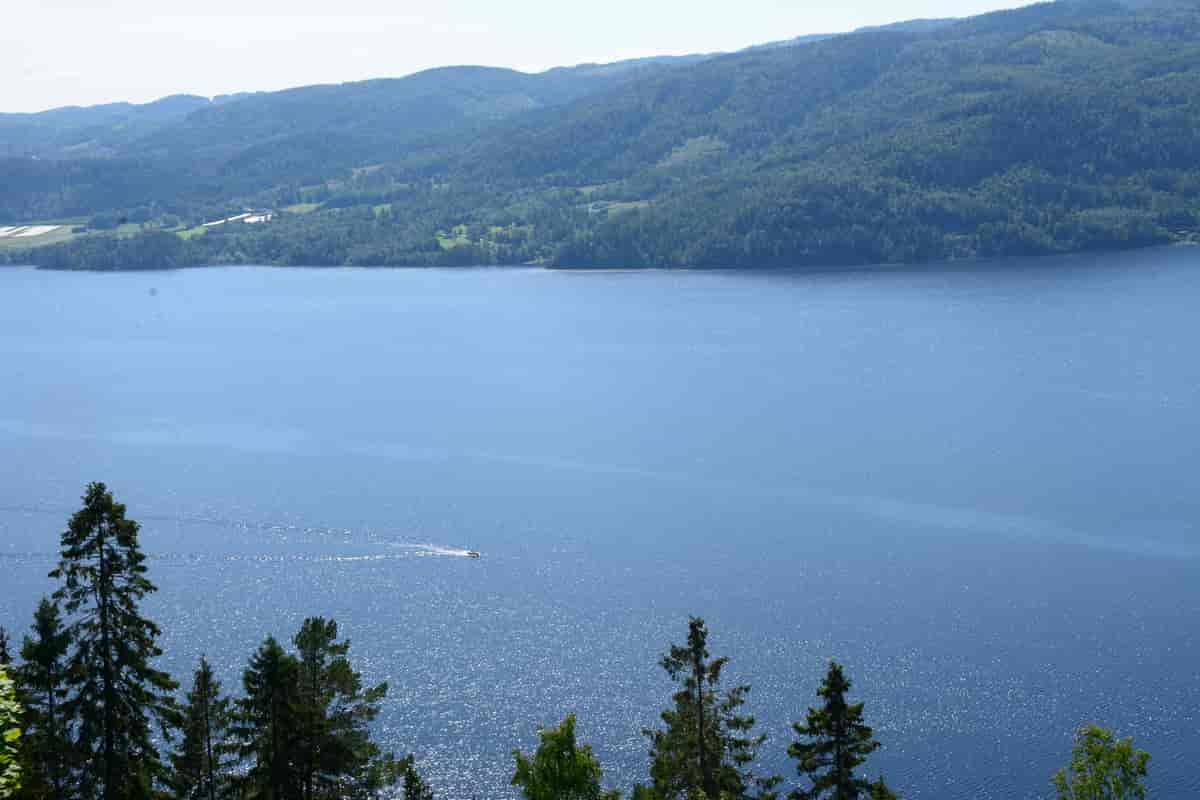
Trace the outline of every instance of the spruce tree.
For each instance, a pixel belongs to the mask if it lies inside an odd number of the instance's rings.
[[[182,714],[182,740],[171,756],[171,774],[168,784],[176,800],[217,800],[228,794],[232,766],[228,762],[229,743],[228,738],[231,721],[231,700],[222,696],[220,682],[216,680],[206,659],[202,657],[194,674],[192,687]]]
[[[299,665],[295,658],[287,654],[273,637],[268,637],[252,658],[243,675],[244,697],[236,701],[237,710],[231,732],[236,745],[235,753],[250,765],[241,781],[242,794],[262,800],[294,800],[303,794],[303,773],[297,757],[300,720],[298,691]]]
[[[160,628],[140,614],[139,601],[157,589],[146,577],[145,557],[138,543],[139,524],[125,517],[125,506],[116,502],[102,482],[88,485],[81,510],[74,515],[61,538],[62,551],[58,567],[49,575],[63,582],[53,598],[61,603],[70,621],[68,628],[73,644],[67,669],[69,694],[64,710],[77,731],[76,751],[86,768],[76,772],[77,795],[83,800],[148,800],[164,771],[151,728],[155,724],[164,739],[175,719],[172,693],[178,686],[167,673],[154,669],[151,662],[162,653],[157,645]]]
[[[432,790],[415,769],[411,755],[399,762],[403,776],[403,800],[435,800]]]
[[[827,797],[833,800],[857,800],[861,797],[886,797],[892,793],[880,779],[874,788],[869,781],[856,775],[854,770],[880,745],[873,737],[873,730],[863,723],[863,703],[849,704],[845,698],[851,686],[839,664],[831,662],[826,675],[817,693],[824,701],[820,708],[809,708],[806,723],[794,723],[793,728],[799,739],[788,748],[788,754],[797,761],[797,771],[811,785],[807,788],[796,788],[789,796],[794,800],[816,800]]]
[[[63,709],[67,694],[67,656],[71,641],[69,632],[64,628],[58,606],[44,597],[36,610],[32,627],[33,636],[24,637],[21,649],[22,664],[17,675],[26,707],[26,728],[31,774],[26,782],[27,786],[41,784],[43,793],[48,793],[59,800],[64,799],[71,751],[67,721]]]
[[[7,630],[2,626],[0,626],[0,667],[6,667],[12,664],[12,651],[10,639]]]
[[[869,800],[897,800],[897,797],[894,793],[882,778],[871,784],[869,796]]]
[[[659,663],[681,688],[673,695],[674,706],[661,714],[665,729],[642,731],[651,741],[651,786],[648,793],[659,800],[681,800],[701,793],[710,800],[723,796],[773,798],[773,789],[781,779],[775,776],[756,779],[750,769],[757,749],[766,739],[765,735],[752,736],[754,717],[738,713],[751,687],[742,685],[720,692],[721,672],[729,659],[723,657],[710,660],[707,645],[708,632],[703,619],[690,618],[687,645],[673,645]],[[640,789],[640,796],[646,796],[647,790]]]

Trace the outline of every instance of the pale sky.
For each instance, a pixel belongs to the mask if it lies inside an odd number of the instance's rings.
[[[501,66],[530,71],[585,62],[604,62],[648,55],[724,51],[809,33],[832,32],[920,17],[965,16],[1023,4],[1022,0],[819,0],[813,3],[778,0],[504,0],[444,0],[440,3],[393,0],[73,0],[11,0],[0,19],[0,111],[36,111],[64,105],[87,105],[116,101],[144,102],[174,93],[217,94],[406,75],[430,67],[465,64]]]

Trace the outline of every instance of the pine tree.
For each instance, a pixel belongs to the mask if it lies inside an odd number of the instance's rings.
[[[156,643],[160,633],[158,627],[139,613],[138,602],[157,589],[146,577],[145,557],[138,543],[139,524],[125,517],[125,506],[115,502],[102,482],[88,485],[81,510],[74,515],[61,539],[62,549],[59,566],[49,575],[64,582],[54,595],[71,620],[68,628],[73,644],[67,671],[70,694],[63,710],[77,731],[76,751],[86,768],[77,772],[77,793],[84,800],[144,800],[152,796],[154,784],[165,772],[152,733],[153,722],[164,739],[176,718],[172,693],[178,686],[166,673],[152,668],[151,661],[162,654]]]
[[[799,738],[788,748],[788,754],[797,761],[797,772],[811,783],[810,788],[796,788],[789,796],[794,800],[815,800],[826,797],[836,800],[857,800],[861,797],[874,796],[873,792],[886,792],[885,797],[891,794],[881,779],[876,790],[868,780],[855,776],[855,769],[880,745],[873,737],[873,730],[863,723],[863,703],[847,704],[846,695],[851,686],[840,665],[832,661],[817,694],[825,701],[821,707],[808,709],[806,724],[794,723],[793,728]]]
[[[20,652],[23,662],[16,675],[26,704],[27,737],[31,774],[26,782],[28,786],[40,784],[56,798],[64,798],[71,750],[68,727],[63,708],[67,695],[67,656],[71,641],[69,632],[64,628],[58,606],[44,597],[36,610],[32,627],[33,637],[25,636]]]
[[[231,700],[221,695],[220,681],[216,680],[206,659],[202,657],[194,674],[192,687],[187,696],[187,702],[182,714],[182,740],[171,757],[172,769],[168,784],[176,800],[216,800],[227,795],[231,772],[228,760],[229,743],[227,739],[231,722]]]
[[[540,743],[534,755],[527,755],[515,749],[516,769],[511,784],[520,787],[526,800],[617,800],[619,792],[605,792],[601,787],[602,770],[589,745],[578,746],[575,731],[575,714],[569,714],[558,727],[539,730]]]
[[[336,784],[336,776],[329,773],[332,762],[341,760],[348,754],[332,752],[338,743],[331,737],[333,721],[328,718],[328,710],[339,687],[337,684],[347,678],[348,665],[345,658],[350,645],[337,642],[337,623],[319,618],[310,618],[305,620],[294,641],[299,653],[300,677],[299,691],[301,720],[300,741],[304,787],[303,800],[312,800],[319,790],[323,793]]]
[[[249,761],[249,767],[241,782],[243,795],[261,800],[293,800],[303,794],[303,776],[297,757],[297,732],[300,726],[298,687],[299,665],[295,658],[287,654],[273,637],[268,637],[252,658],[243,676],[244,697],[236,701],[237,713],[231,730],[238,757]]]
[[[729,659],[723,657],[710,660],[707,645],[707,629],[702,619],[690,618],[687,645],[673,645],[659,663],[681,687],[673,696],[674,707],[662,712],[665,729],[642,731],[651,741],[651,794],[659,800],[681,800],[700,792],[711,800],[716,800],[723,795],[733,798],[756,796],[766,800],[774,797],[773,789],[781,779],[775,776],[756,779],[749,768],[757,749],[766,739],[766,735],[751,736],[754,717],[737,713],[750,689],[748,685],[732,687],[722,693],[719,689],[722,669]]]
[[[371,740],[368,725],[379,715],[381,702],[389,689],[386,683],[363,689],[361,674],[354,670],[348,659],[349,641],[338,641],[337,621],[315,617],[306,619],[294,639],[298,654],[299,672],[300,731],[299,748],[303,778],[303,800],[320,800],[344,796],[347,792],[368,795],[399,780],[402,769],[390,754],[385,757]]]
[[[7,630],[2,626],[0,626],[0,667],[6,667],[12,664],[12,659],[10,639]]]

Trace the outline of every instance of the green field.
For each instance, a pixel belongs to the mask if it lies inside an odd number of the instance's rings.
[[[203,226],[198,226],[191,228],[187,228],[176,230],[175,233],[181,238],[187,240],[197,236],[204,235],[208,229]]]
[[[135,223],[127,223],[119,225],[115,230],[115,233],[118,237],[127,238],[135,236],[145,230],[151,229],[153,226]]]
[[[462,245],[466,245],[470,243],[467,237],[467,225],[457,225],[450,232],[440,231],[437,234],[438,241],[443,250],[447,250]]]

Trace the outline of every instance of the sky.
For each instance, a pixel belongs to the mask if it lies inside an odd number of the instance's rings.
[[[667,54],[728,51],[763,42],[916,18],[965,16],[1023,4],[1021,0],[822,0],[811,2],[776,0],[504,0],[447,0],[417,3],[399,0],[69,0],[15,0],[4,10],[0,39],[0,112],[29,112],[67,105],[88,105],[117,101],[144,102],[175,93],[211,95],[404,75],[435,66],[478,64],[536,71],[556,66]]]

